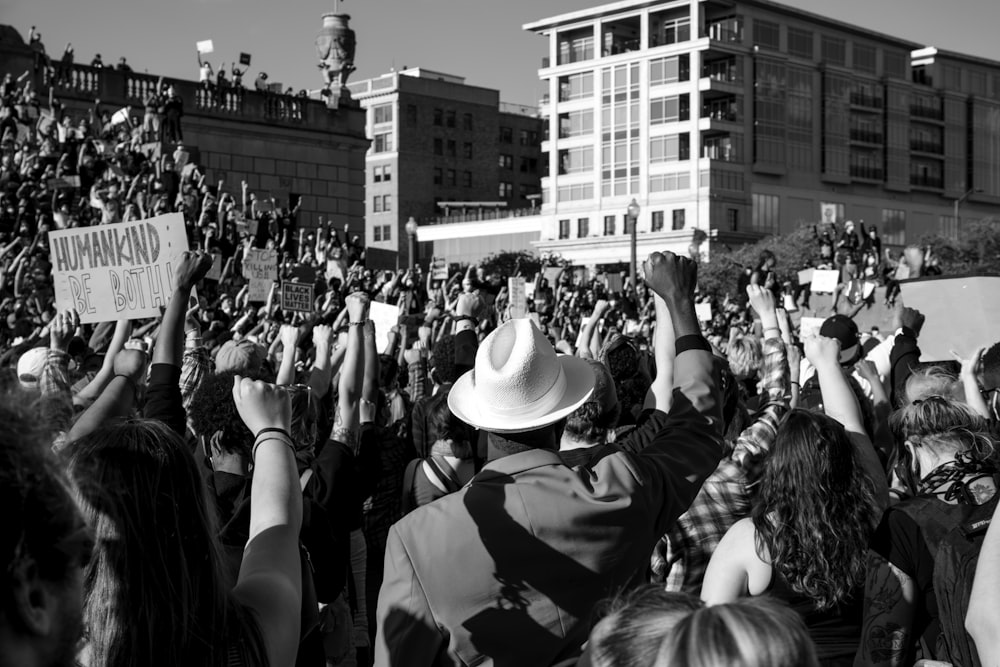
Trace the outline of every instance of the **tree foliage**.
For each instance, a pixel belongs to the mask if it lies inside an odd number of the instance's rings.
[[[921,238],[921,246],[930,246],[932,255],[936,257],[944,275],[976,274],[983,275],[1000,275],[1000,221],[990,218],[980,221],[964,223],[960,227],[957,239],[932,235]]]
[[[513,276],[516,272],[516,267],[520,267],[522,274],[530,280],[537,272],[541,271],[544,261],[529,251],[521,250],[519,251],[503,251],[491,254],[478,263],[483,268],[486,275],[495,272],[502,276]],[[547,258],[547,266],[565,266],[566,262],[557,256]]]
[[[805,267],[817,248],[817,244],[811,227],[803,227],[789,234],[768,237],[756,243],[737,247],[729,247],[713,242],[711,246],[709,261],[699,264],[699,287],[703,292],[721,297],[727,294],[734,295],[736,290],[740,275],[746,268],[752,269],[757,266],[764,251],[769,251],[774,254],[776,261],[775,273],[780,281],[790,281],[797,271]]]

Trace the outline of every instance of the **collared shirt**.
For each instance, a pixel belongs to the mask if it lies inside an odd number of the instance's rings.
[[[186,344],[182,362],[182,368],[179,383],[184,409],[188,410],[194,395],[204,378],[210,371],[211,360],[208,351],[203,345],[200,337],[191,337]]]
[[[39,378],[39,387],[42,397],[42,411],[52,428],[59,430],[64,430],[69,428],[74,414],[72,400],[71,382],[68,365],[69,355],[65,352],[53,349],[49,349],[44,367]]]
[[[710,557],[728,530],[736,521],[750,514],[749,477],[753,466],[769,449],[775,439],[780,421],[789,409],[788,388],[788,369],[785,346],[779,338],[769,338],[763,341],[763,361],[761,369],[762,396],[766,402],[753,421],[740,435],[730,456],[723,459],[706,481],[689,508],[668,530],[658,542],[651,557],[652,582],[664,584],[667,590],[699,594]]]

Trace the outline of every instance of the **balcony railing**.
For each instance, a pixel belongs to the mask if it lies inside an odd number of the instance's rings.
[[[866,165],[850,165],[850,174],[852,178],[856,178],[877,181],[884,181],[884,172],[883,168]]]
[[[884,134],[878,131],[856,128],[852,128],[850,131],[850,139],[853,141],[874,144],[882,144],[884,140]]]
[[[917,117],[938,120],[943,120],[944,118],[943,108],[923,105],[910,105],[910,114]]]
[[[884,108],[885,102],[883,97],[881,96],[860,92],[852,92],[850,95],[850,102],[852,105],[876,109],[880,109]]]
[[[705,34],[710,40],[719,42],[740,44],[743,40],[743,26],[729,21],[706,25]]]
[[[610,45],[606,46],[602,51],[602,55],[606,57],[609,56],[623,54],[640,50],[640,39],[618,39],[612,41]]]
[[[931,141],[920,139],[910,139],[910,150],[928,153],[941,154],[943,153],[943,145],[941,142]]]
[[[462,223],[505,219],[512,218],[536,216],[541,214],[540,207],[514,209],[496,208],[484,209],[466,213],[444,215],[421,219],[418,223],[428,225]]]
[[[910,174],[910,184],[914,186],[938,189],[943,189],[943,177],[917,174]]]

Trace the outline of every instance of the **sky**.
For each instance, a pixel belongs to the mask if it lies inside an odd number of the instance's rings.
[[[324,13],[338,10],[333,0],[0,0],[0,23],[15,26],[26,39],[31,25],[37,26],[49,54],[59,58],[67,42],[74,44],[77,62],[88,62],[99,52],[107,64],[124,55],[134,69],[176,78],[197,79],[196,41],[213,39],[216,51],[209,59],[215,68],[223,61],[228,67],[241,51],[253,54],[248,83],[263,69],[271,80],[297,89],[321,87],[314,42]],[[544,37],[521,30],[525,23],[600,4],[580,0],[342,0],[338,11],[349,14],[359,43],[350,83],[405,67],[421,67],[465,77],[468,84],[498,89],[503,101],[534,106],[543,92],[536,73],[548,48]],[[1000,0],[784,0],[798,8],[924,44],[1000,60],[996,28],[1000,23]]]

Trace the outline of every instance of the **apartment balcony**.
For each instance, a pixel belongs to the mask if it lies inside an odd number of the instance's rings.
[[[910,139],[910,147],[911,151],[936,155],[943,155],[943,145],[941,142],[922,140],[924,139]]]
[[[852,107],[865,109],[882,110],[885,106],[885,101],[883,96],[859,92],[851,92],[849,99]]]
[[[884,135],[881,131],[857,128],[850,129],[850,139],[852,143],[868,144],[881,146],[884,142]]]
[[[850,166],[850,175],[853,180],[859,180],[875,182],[884,182],[885,176],[884,168],[867,165],[856,164]]]
[[[924,120],[940,121],[943,122],[944,118],[943,108],[923,105],[910,105],[910,112],[911,116]]]
[[[943,190],[943,177],[924,174],[910,174],[910,184],[914,187],[938,190]]]
[[[706,22],[702,37],[708,37],[711,48],[721,47],[725,48],[730,47],[742,47],[744,40],[744,30],[742,20],[737,18],[728,18],[726,19]]]
[[[624,54],[634,52],[640,50],[641,46],[640,39],[619,39],[611,40],[602,50],[602,57],[606,57]]]

